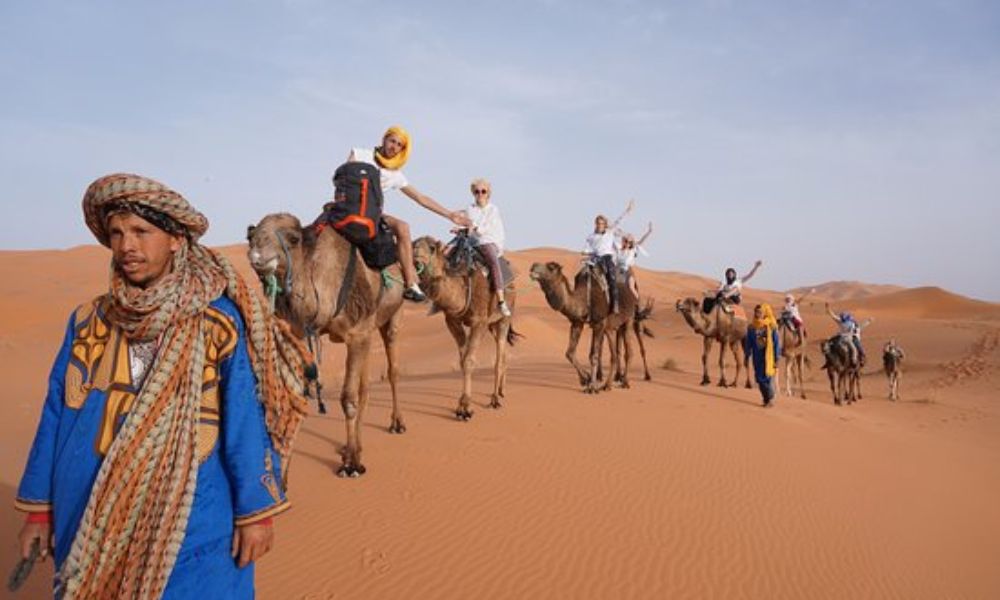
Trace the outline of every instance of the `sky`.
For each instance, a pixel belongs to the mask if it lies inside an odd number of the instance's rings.
[[[403,124],[414,138],[406,175],[415,188],[453,209],[470,203],[469,182],[476,177],[490,178],[512,250],[546,245],[580,249],[597,213],[617,214],[631,197],[637,204],[623,228],[637,232],[654,223],[640,266],[720,277],[728,265],[743,271],[764,260],[753,285],[778,290],[836,279],[937,287],[1000,302],[1000,3],[992,1],[625,1],[375,2],[296,0],[132,2],[6,0],[0,3],[0,249],[64,248],[94,242],[83,222],[80,201],[88,184],[101,175],[125,171],[151,176],[181,192],[211,220],[207,244],[242,243],[247,226],[271,212],[288,211],[310,222],[332,194],[331,175],[353,147],[374,147],[389,124]],[[398,193],[387,195],[387,211],[409,221],[415,233],[446,237],[449,224]]]

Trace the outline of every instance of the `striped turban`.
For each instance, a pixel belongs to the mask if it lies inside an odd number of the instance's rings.
[[[132,212],[171,234],[183,233],[194,243],[208,230],[209,222],[204,215],[192,207],[184,197],[160,182],[140,175],[117,173],[99,178],[88,187],[83,199],[83,207],[86,223],[97,239],[102,245],[110,247],[109,235],[107,229],[107,216],[119,212]]]

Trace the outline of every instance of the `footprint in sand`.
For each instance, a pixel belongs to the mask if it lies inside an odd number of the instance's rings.
[[[364,570],[379,575],[383,575],[387,573],[391,570],[391,564],[386,556],[385,552],[371,549],[364,549],[362,564]]]

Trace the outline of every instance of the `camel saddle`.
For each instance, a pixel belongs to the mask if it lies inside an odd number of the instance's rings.
[[[490,274],[489,267],[481,253],[477,250],[471,238],[464,234],[459,234],[449,244],[453,248],[448,257],[447,264],[448,271],[455,275],[471,275],[478,271],[488,278]],[[498,282],[498,287],[503,288],[512,284],[516,276],[510,263],[504,256],[500,256],[499,260],[503,282]]]

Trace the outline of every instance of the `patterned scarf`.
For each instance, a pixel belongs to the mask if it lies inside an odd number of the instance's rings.
[[[87,224],[101,243],[109,246],[106,218],[109,207],[116,211],[133,204],[153,210],[183,226],[188,236],[173,259],[172,271],[148,289],[135,288],[115,269],[111,275],[109,319],[132,341],[160,340],[159,352],[100,468],[69,555],[58,576],[61,598],[153,599],[161,597],[183,541],[197,481],[196,425],[201,397],[205,358],[203,310],[223,293],[236,304],[247,327],[247,345],[272,442],[282,458],[282,472],[285,477],[296,432],[306,412],[303,384],[304,369],[311,361],[309,353],[284,322],[276,320],[222,255],[196,242],[208,227],[208,221],[178,193],[157,182],[137,175],[115,174],[94,181],[82,199]]]
[[[755,316],[752,322],[752,328],[757,331],[764,330],[765,344],[765,374],[769,377],[774,376],[776,372],[775,363],[773,333],[777,328],[777,323],[773,313],[772,307],[766,303],[760,305],[762,316],[758,318]]]

